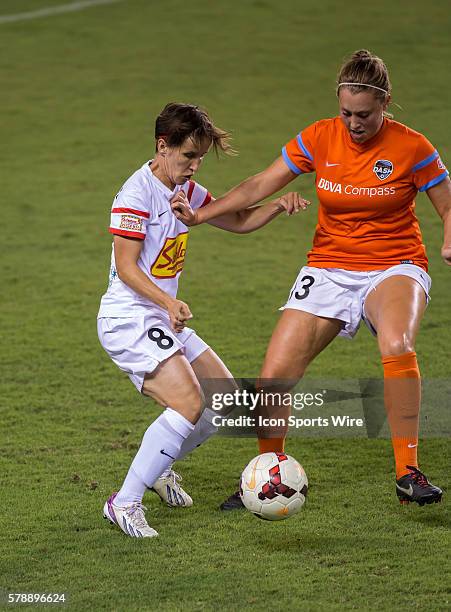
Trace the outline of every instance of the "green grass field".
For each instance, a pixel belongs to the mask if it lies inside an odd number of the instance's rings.
[[[308,503],[299,516],[277,525],[259,521],[247,512],[223,515],[217,506],[235,487],[242,468],[257,451],[254,439],[215,438],[179,466],[196,506],[188,510],[167,510],[151,492],[145,498],[149,523],[161,533],[156,540],[133,541],[107,525],[100,514],[106,497],[119,486],[146,428],[159,410],[141,396],[108,359],[97,341],[95,320],[100,296],[106,288],[111,242],[107,229],[112,198],[125,179],[153,154],[153,117],[170,100],[195,102],[207,107],[217,124],[232,131],[239,158],[206,161],[197,179],[217,195],[276,158],[282,145],[308,123],[335,114],[334,77],[344,55],[364,46],[380,54],[391,68],[396,118],[425,133],[450,165],[449,67],[451,63],[449,7],[445,1],[397,3],[384,0],[374,4],[267,0],[198,2],[130,0],[60,15],[0,25],[2,208],[3,212],[1,311],[1,486],[3,503],[0,566],[0,591],[4,607],[7,593],[66,593],[70,610],[391,610],[401,608],[443,610],[449,607],[449,444],[445,438],[427,438],[421,443],[420,458],[425,472],[445,490],[444,503],[424,508],[400,507],[394,494],[392,450],[387,439],[289,439],[286,449],[305,466],[311,485]],[[256,377],[278,312],[310,246],[316,215],[315,205],[305,215],[279,219],[254,235],[239,237],[206,226],[192,230],[180,295],[194,311],[193,326],[223,358],[237,377]],[[417,200],[433,281],[432,298],[416,345],[422,372],[428,378],[450,378],[450,270],[440,260],[441,224],[426,196]],[[310,367],[311,377],[380,377],[381,367],[375,341],[364,328],[352,343],[338,339]],[[65,4],[70,0],[1,0],[0,15]],[[315,202],[312,176],[293,183]]]

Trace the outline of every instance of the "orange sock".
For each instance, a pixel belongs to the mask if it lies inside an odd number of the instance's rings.
[[[383,357],[382,361],[384,369],[384,397],[388,420],[390,427],[396,467],[396,478],[398,479],[409,472],[406,466],[418,467],[417,455],[419,420],[419,413],[421,398],[421,386],[420,375],[415,352],[411,352],[400,355]]]
[[[284,446],[285,438],[259,438],[258,441],[260,454],[269,452],[282,453],[284,452]]]

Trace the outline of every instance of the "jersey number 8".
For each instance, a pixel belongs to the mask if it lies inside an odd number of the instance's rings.
[[[172,338],[164,333],[162,329],[155,327],[149,329],[148,334],[149,339],[157,344],[160,349],[169,349],[175,344]]]

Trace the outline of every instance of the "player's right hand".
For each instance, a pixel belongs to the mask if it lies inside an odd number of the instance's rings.
[[[310,204],[310,201],[304,199],[299,193],[295,192],[289,192],[274,200],[280,209],[285,210],[287,215],[297,214],[300,210],[306,210]]]
[[[174,299],[171,303],[167,308],[169,316],[172,329],[177,333],[180,333],[184,328],[187,320],[191,319],[193,316],[190,310],[188,305],[180,300]]]
[[[176,193],[171,200],[171,208],[173,213],[178,220],[182,221],[185,225],[190,226],[198,225],[197,214],[192,208],[183,190],[181,190]]]

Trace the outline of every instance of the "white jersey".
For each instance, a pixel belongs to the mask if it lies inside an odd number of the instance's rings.
[[[113,201],[109,231],[114,234],[142,239],[143,243],[138,265],[151,281],[174,298],[177,294],[178,280],[184,264],[189,228],[175,217],[170,206],[170,200],[180,189],[184,191],[193,209],[206,205],[211,199],[211,195],[205,188],[191,180],[178,186],[172,191],[154,176],[150,168],[151,162],[147,162],[127,180]],[[101,301],[98,317],[129,317],[142,314],[150,308],[160,308],[134,291],[119,279],[116,269],[113,244],[108,288]]]

